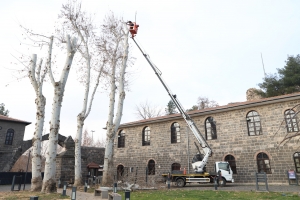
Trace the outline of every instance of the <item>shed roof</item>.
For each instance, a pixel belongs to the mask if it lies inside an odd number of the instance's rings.
[[[88,164],[87,167],[88,168],[98,168],[96,169],[100,168],[99,165],[93,162],[92,162]]]

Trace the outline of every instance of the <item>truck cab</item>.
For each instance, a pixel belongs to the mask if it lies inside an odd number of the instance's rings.
[[[218,173],[220,170],[221,177],[219,177],[219,184],[223,186],[226,185],[226,182],[234,182],[233,175],[233,173],[230,166],[228,162],[224,162],[220,161],[221,162],[216,162],[215,165],[215,173],[219,174]]]

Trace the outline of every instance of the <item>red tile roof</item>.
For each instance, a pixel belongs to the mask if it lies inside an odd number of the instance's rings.
[[[300,92],[296,93],[272,97],[249,101],[232,103],[227,104],[227,105],[204,109],[187,112],[191,117],[194,116],[204,115],[209,113],[213,113],[226,111],[244,108],[247,107],[251,107],[274,103],[285,101],[294,100],[300,100]],[[181,114],[174,114],[170,115],[167,115],[148,119],[136,121],[125,123],[120,125],[120,128],[135,126],[141,124],[150,123],[154,123],[162,121],[169,121],[175,119],[181,118]]]
[[[0,121],[5,121],[16,122],[23,123],[27,125],[31,124],[31,122],[29,122],[17,119],[9,117],[2,115],[0,115]]]

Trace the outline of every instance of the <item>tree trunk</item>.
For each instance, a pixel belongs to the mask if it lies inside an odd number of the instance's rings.
[[[42,158],[41,153],[41,149],[42,135],[44,122],[45,114],[45,109],[46,101],[45,96],[41,95],[36,99],[36,103],[37,111],[36,118],[35,131],[33,139],[33,144],[32,165],[32,172],[31,187],[31,191],[41,191],[42,185],[42,181],[41,172],[42,164],[41,160]]]
[[[81,149],[82,133],[84,122],[83,116],[82,118],[82,113],[80,113],[77,117],[77,132],[75,142],[75,176],[74,185],[77,186],[81,185],[82,183],[81,165]]]
[[[103,185],[108,185],[112,183],[113,172],[114,168],[113,163],[114,143],[114,139],[116,135],[116,131],[118,130],[122,116],[123,107],[123,103],[125,98],[125,94],[124,87],[125,81],[124,77],[126,66],[127,66],[128,52],[129,45],[128,44],[128,37],[129,31],[127,31],[126,38],[124,42],[124,51],[121,69],[120,68],[119,90],[119,95],[117,112],[115,118],[114,117],[114,111],[115,97],[116,89],[115,76],[115,72],[116,66],[113,65],[111,83],[111,89],[110,98],[109,113],[107,125],[107,145],[105,151],[103,180],[102,178]],[[113,121],[114,118],[114,123]]]
[[[39,65],[36,73],[36,64],[37,56],[35,53],[32,57],[31,64],[31,68],[29,71],[28,75],[32,85],[35,91],[36,97],[35,103],[36,105],[36,119],[35,130],[34,135],[32,141],[33,146],[32,151],[33,151],[32,156],[32,172],[31,187],[31,191],[40,191],[42,187],[42,183],[41,170],[42,166],[41,157],[42,159],[41,152],[41,144],[43,128],[45,115],[45,111],[46,99],[43,95],[42,93],[42,89],[44,78],[47,72],[47,69],[43,72],[40,78],[40,74],[42,65],[42,60],[41,60]],[[52,46],[53,38],[51,37],[50,41],[49,50],[50,52],[52,48]]]
[[[76,44],[77,40],[74,37],[71,43],[69,34],[66,39],[67,43],[67,56],[63,71],[62,72],[61,77],[59,82],[55,82],[53,76],[52,72],[50,67],[49,72],[50,78],[54,88],[54,94],[52,108],[52,115],[50,123],[49,144],[48,148],[48,152],[46,156],[45,170],[43,184],[42,188],[42,192],[51,193],[56,192],[57,188],[56,187],[56,180],[55,176],[56,172],[56,156],[59,130],[60,126],[60,115],[63,98],[65,86],[67,81],[68,77],[72,64],[73,59],[76,52],[77,45]]]
[[[105,150],[104,165],[103,171],[102,185],[104,185],[111,186],[111,185],[113,182],[113,171],[114,167],[113,164],[113,160],[114,142],[114,138],[111,138],[107,137],[107,142]]]

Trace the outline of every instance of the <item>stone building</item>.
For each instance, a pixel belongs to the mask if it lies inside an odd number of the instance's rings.
[[[233,169],[235,181],[241,183],[254,182],[255,172],[266,172],[270,183],[287,183],[287,170],[294,169],[300,176],[300,163],[299,136],[279,145],[285,136],[295,134],[299,131],[299,120],[296,114],[300,109],[300,93],[291,94],[269,98],[248,98],[249,100],[245,102],[231,103],[227,105],[188,112],[212,149],[213,154],[209,159],[207,166],[207,171],[213,171],[214,161],[228,161]],[[194,143],[195,137],[187,127],[185,122],[180,114],[173,114],[154,118],[121,124],[116,137],[116,141],[114,151],[114,165],[119,172],[127,167],[138,167],[140,172],[144,173],[147,166],[149,177],[155,177],[159,179],[161,173],[170,171],[174,169],[186,168],[188,172],[193,172],[190,162],[194,156],[198,151]]]
[[[68,136],[64,141],[62,145],[65,150],[58,154],[56,158],[56,179],[58,180],[70,182],[72,180],[74,180],[75,152],[75,143],[71,136]],[[91,147],[81,146],[81,162],[82,180],[83,183],[87,177],[97,176],[101,176],[103,168],[104,160],[104,154],[105,148]]]
[[[31,145],[31,143],[28,145],[25,141],[25,144],[23,140],[26,125],[32,124],[29,122],[1,115],[0,116],[0,172],[6,172],[10,170],[16,161]]]

